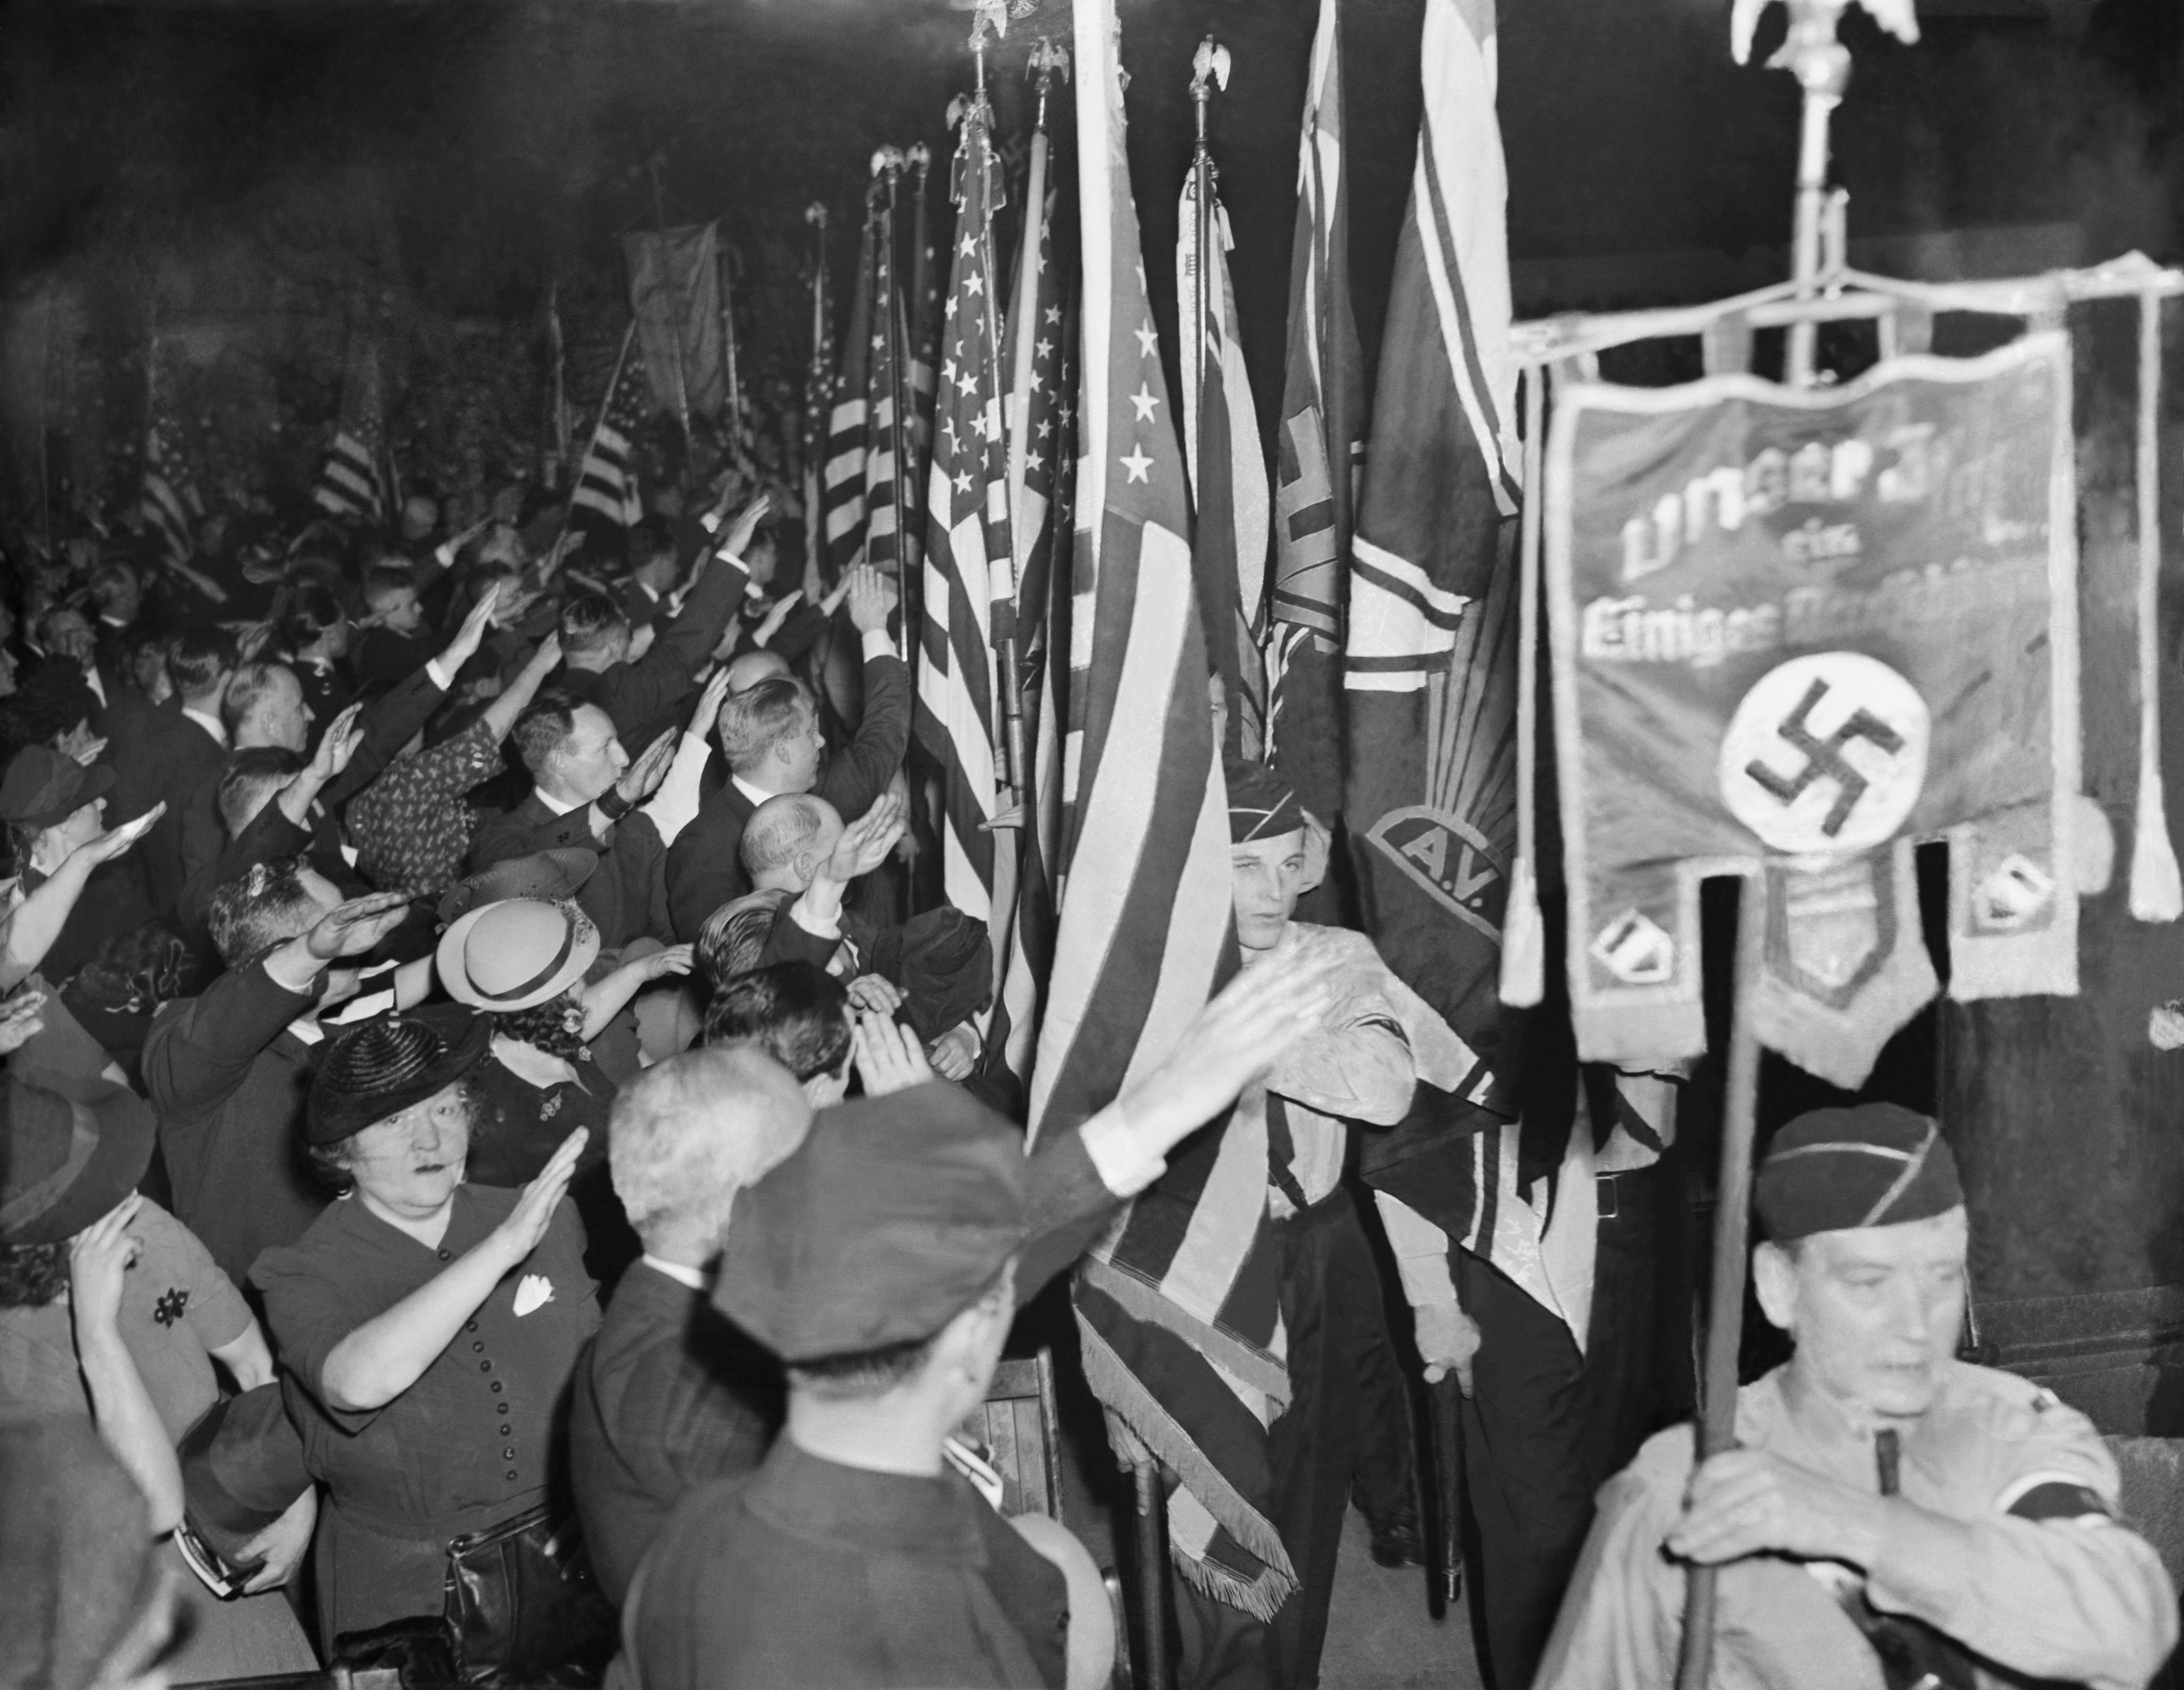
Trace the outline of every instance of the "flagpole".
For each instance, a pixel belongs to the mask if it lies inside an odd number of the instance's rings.
[[[812,356],[807,381],[805,464],[806,558],[803,583],[807,603],[817,604],[824,591],[822,562],[824,532],[824,463],[831,414],[831,373],[825,369],[827,331],[826,284],[827,275],[826,235],[828,213],[823,203],[816,201],[805,208],[805,221],[814,231],[812,287]]]
[[[1731,1025],[1719,1168],[1696,1459],[1701,1463],[1736,1447],[1738,1367],[1747,1273],[1750,1192],[1758,1083],[1758,1037],[1753,1016],[1763,971],[1766,870],[1763,863],[1742,879],[1740,891]],[[1838,19],[1849,0],[1784,0],[1791,17],[1788,37],[1769,64],[1791,69],[1803,90],[1802,122],[1797,167],[1793,278],[1797,298],[1809,299],[1818,293],[1830,116],[1849,80],[1850,54],[1836,38]],[[1719,1590],[1719,1568],[1698,1565],[1689,1570],[1676,1690],[1706,1690],[1711,1678]],[[1814,384],[1817,324],[1807,318],[1791,324],[1785,380],[1793,388]],[[1748,56],[1753,25],[1767,0],[1737,0],[1732,16],[1732,51],[1740,64]]]

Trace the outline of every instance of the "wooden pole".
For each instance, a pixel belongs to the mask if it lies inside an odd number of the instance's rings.
[[[1752,1014],[1762,970],[1765,896],[1764,869],[1745,877],[1739,900],[1734,998],[1717,1192],[1697,1454],[1700,1462],[1734,1447],[1738,1360],[1747,1276],[1750,1182],[1756,1114],[1759,1045]],[[1718,1586],[1718,1568],[1694,1567],[1690,1570],[1676,1690],[1706,1690],[1710,1674]]]
[[[1167,1561],[1163,1495],[1157,1464],[1148,1459],[1134,1467],[1137,1513],[1140,1621],[1145,1644],[1143,1670],[1137,1676],[1139,1690],[1169,1690],[1171,1681],[1166,1652]]]

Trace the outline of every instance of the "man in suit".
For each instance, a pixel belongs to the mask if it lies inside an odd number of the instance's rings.
[[[504,861],[551,850],[581,848],[598,855],[599,865],[582,887],[577,900],[599,928],[604,948],[616,951],[638,937],[666,938],[668,920],[665,875],[666,848],[652,817],[637,811],[666,779],[678,737],[673,730],[662,733],[632,764],[605,712],[554,689],[534,703],[516,720],[510,737],[536,785],[515,809],[482,819],[471,843],[470,863],[473,874]]]
[[[713,910],[751,889],[739,853],[744,829],[760,804],[777,794],[816,792],[842,816],[861,816],[884,792],[908,748],[912,701],[908,672],[889,644],[885,625],[897,597],[890,581],[867,566],[855,572],[845,600],[850,617],[861,637],[865,662],[865,710],[851,744],[821,770],[826,744],[815,699],[799,681],[777,676],[729,697],[722,706],[716,729],[730,778],[703,798],[698,815],[678,837],[667,858],[667,896],[676,937],[694,942]]]
[[[682,611],[662,626],[644,655],[632,661],[632,621],[614,601],[599,593],[584,593],[567,602],[560,616],[565,661],[561,689],[577,702],[595,705],[610,717],[617,735],[634,745],[648,745],[660,732],[678,725],[675,719],[692,692],[696,674],[718,646],[738,609],[749,577],[738,559],[767,504],[762,496],[732,526],[689,591]]]
[[[713,1272],[738,1194],[798,1148],[814,1119],[805,1087],[754,1043],[687,1052],[649,1069],[617,1096],[609,1142],[614,1184],[646,1253],[622,1281],[572,1387],[571,1475],[595,1566],[610,1597],[621,1604],[638,1566],[679,1501],[699,1485],[755,1470],[771,1446],[786,1408],[779,1361],[712,1306]],[[1047,1136],[1028,1160],[1028,1211],[1058,1241],[1057,1267],[1082,1251],[1118,1205],[1160,1175],[1168,1150],[1220,1109],[1326,1006],[1316,977],[1267,970],[1240,978],[1197,1017],[1168,1059],[1132,1092],[1072,1131]],[[960,1095],[933,1078],[915,1040],[882,1017],[866,1017],[856,1036],[866,1098],[849,1106],[885,1131],[897,1108],[913,1114]]]
[[[110,812],[121,820],[132,820],[162,801],[169,807],[136,853],[153,909],[164,913],[176,909],[185,882],[182,819],[188,799],[201,787],[216,781],[227,758],[228,732],[220,711],[238,662],[233,638],[220,628],[192,629],[176,638],[166,667],[176,692],[175,699],[145,713],[134,728],[109,746],[117,779]]]

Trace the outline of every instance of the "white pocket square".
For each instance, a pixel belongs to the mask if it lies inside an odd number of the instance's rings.
[[[553,1300],[554,1288],[550,1281],[543,1275],[526,1275],[519,1284],[514,1298],[514,1313],[518,1318],[527,1315]]]

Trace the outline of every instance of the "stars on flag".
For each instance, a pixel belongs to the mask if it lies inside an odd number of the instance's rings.
[[[1156,420],[1156,407],[1159,402],[1157,397],[1150,393],[1148,384],[1141,381],[1140,388],[1136,393],[1128,396],[1136,412],[1135,421],[1151,423]]]
[[[1155,460],[1145,453],[1142,443],[1134,442],[1133,453],[1117,459],[1128,473],[1128,481],[1150,483],[1149,470]]]
[[[1157,335],[1148,316],[1140,327],[1132,331],[1140,342],[1140,359],[1154,356],[1157,346]]]

